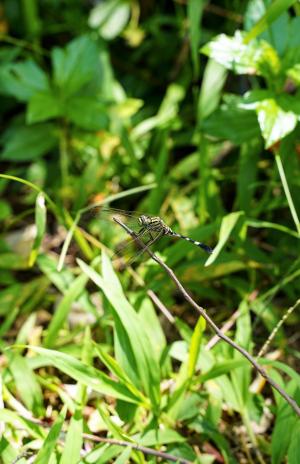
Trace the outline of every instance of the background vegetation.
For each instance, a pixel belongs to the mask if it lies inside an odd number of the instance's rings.
[[[96,204],[160,215],[175,230],[214,247],[211,257],[187,242],[165,238],[157,245],[157,253],[171,267],[193,298],[233,340],[255,356],[288,308],[296,309],[299,301],[299,221],[300,9],[298,1],[266,0],[204,2],[200,0],[142,1],[109,0],[89,2],[46,0],[42,2],[7,0],[0,4],[1,51],[0,80],[1,103],[0,258],[1,427],[0,454],[3,463],[42,463],[169,462],[160,452],[169,453],[169,461],[208,463],[300,463],[299,419],[289,404],[260,377],[247,360],[226,343],[215,340],[210,329],[176,289],[165,272],[148,257],[125,269],[111,264],[110,257],[123,236],[117,224],[105,224],[90,212]],[[300,405],[299,357],[299,313],[295,310],[284,323],[260,360],[270,376]]]

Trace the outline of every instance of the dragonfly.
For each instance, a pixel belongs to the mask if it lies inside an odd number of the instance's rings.
[[[187,241],[209,254],[213,253],[213,249],[209,246],[201,242],[176,232],[170,227],[158,216],[154,216],[134,211],[129,211],[108,207],[97,207],[88,212],[89,217],[94,217],[100,220],[105,220],[113,221],[120,226],[119,222],[123,223],[129,227],[133,232],[130,242],[121,247],[113,256],[114,259],[116,256],[124,254],[124,251],[134,242],[141,250],[128,261],[127,265],[131,264],[134,261],[150,247],[160,240],[163,236],[174,237]]]

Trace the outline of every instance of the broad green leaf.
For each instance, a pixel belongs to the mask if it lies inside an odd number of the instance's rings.
[[[96,71],[96,64],[98,60],[98,50],[96,45],[88,36],[82,36],[75,39],[67,45],[64,49],[60,48],[54,48],[52,51],[52,62],[54,75],[53,78],[55,83],[61,90],[62,96],[67,97],[74,94],[93,78]]]
[[[77,464],[80,459],[80,453],[83,441],[82,435],[83,433],[83,420],[82,415],[80,411],[76,411],[72,417],[69,423],[62,455],[60,462],[60,464]]]
[[[214,262],[217,257],[226,244],[239,220],[245,214],[241,211],[231,213],[223,217],[221,224],[219,236],[219,240],[217,246],[214,248],[213,252],[206,262],[205,267]]]
[[[100,36],[107,40],[113,39],[119,35],[125,27],[129,19],[130,15],[130,5],[129,1],[119,0],[107,0],[104,2],[102,2],[96,5],[91,11],[89,19],[89,23],[90,27],[97,30]]]
[[[271,22],[269,22],[267,28],[259,34],[259,37],[269,42],[277,51],[281,57],[287,48],[289,43],[289,35],[291,31],[291,25],[290,16],[287,11],[283,11],[280,15]],[[244,23],[246,31],[250,31],[264,16],[270,7],[272,1],[257,0],[253,0],[248,3],[244,18]]]
[[[31,161],[44,155],[57,145],[57,134],[54,126],[50,124],[39,124],[28,127],[24,126],[18,127],[14,127],[5,133],[5,140],[4,149],[1,154],[1,159],[18,162]]]
[[[260,137],[260,130],[256,115],[254,111],[249,111],[237,107],[237,102],[232,102],[228,104],[224,104],[206,119],[201,121],[200,128],[203,132],[215,137],[223,139],[227,139],[238,145],[244,142]]]
[[[293,131],[296,126],[298,117],[292,112],[284,112],[274,99],[269,99],[258,103],[256,106],[256,110],[259,124],[261,129],[262,134],[265,140],[265,145],[267,149],[283,138],[288,134]]]
[[[26,120],[28,124],[30,124],[45,121],[62,115],[62,106],[58,98],[54,93],[46,92],[40,92],[35,94],[30,98],[27,110],[26,116]]]
[[[107,126],[108,120],[107,112],[106,108],[104,104],[93,97],[79,96],[74,96],[69,98],[65,107],[64,113],[67,118],[72,122],[79,127],[92,131],[103,129]]]
[[[54,451],[62,429],[64,422],[67,410],[64,406],[51,428],[46,439],[43,444],[36,457],[34,462],[37,464],[48,464],[52,454]]]
[[[280,60],[275,50],[270,44],[263,40],[255,40],[249,43],[245,44],[244,36],[241,31],[237,31],[232,38],[224,34],[219,35],[201,49],[202,52],[219,63],[237,74],[251,74],[263,75],[267,77],[278,74],[280,67]]]
[[[79,275],[70,285],[64,296],[57,306],[56,310],[48,328],[46,336],[44,342],[45,347],[52,347],[57,339],[59,330],[61,329],[71,309],[72,305],[79,297],[82,293],[86,285],[88,278],[84,275]]]
[[[290,49],[296,47],[294,48],[299,50],[300,42],[300,36],[298,33],[300,25],[300,19],[299,15],[294,17],[290,18],[289,35],[288,45]]]
[[[93,367],[88,365],[69,355],[56,351],[34,346],[28,346],[31,350],[43,356],[43,362],[55,367],[79,382],[104,395],[108,395],[117,398],[130,402],[139,403],[140,399],[135,397],[125,386],[120,383],[113,381],[110,377]]]
[[[46,228],[46,220],[47,220],[44,194],[41,191],[37,196],[36,200],[35,209],[35,216],[36,234],[29,260],[29,266],[32,267],[35,262],[37,256],[44,236]]]
[[[47,76],[41,68],[32,61],[28,60],[23,62],[15,63],[11,63],[1,67],[0,70],[0,92],[10,95],[21,101],[27,101],[38,92],[47,92],[49,88],[49,85]]]

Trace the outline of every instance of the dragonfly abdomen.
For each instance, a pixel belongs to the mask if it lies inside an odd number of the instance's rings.
[[[169,235],[177,237],[185,240],[192,243],[197,246],[201,248],[207,252],[211,254],[213,252],[212,248],[205,244],[199,241],[194,240],[189,237],[185,236],[175,232],[170,229],[170,231]]]

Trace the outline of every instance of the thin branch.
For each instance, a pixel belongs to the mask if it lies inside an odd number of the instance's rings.
[[[154,449],[142,446],[135,443],[121,440],[106,438],[88,434],[84,433],[83,436],[84,438],[89,439],[96,442],[101,442],[108,443],[114,445],[130,447],[135,450],[141,452],[146,455],[150,455],[154,456],[175,462],[181,464],[192,464],[192,462],[183,458],[178,457],[173,455],[155,450]]]
[[[299,417],[300,417],[300,408],[295,400],[287,394],[285,390],[278,385],[271,377],[269,377],[265,369],[261,367],[255,359],[244,349],[222,332],[214,322],[208,315],[203,307],[199,306],[188,293],[176,276],[172,269],[170,268],[147,247],[146,251],[152,258],[155,261],[162,267],[173,281],[184,298],[188,302],[195,308],[198,313],[202,316],[217,335],[221,339],[230,345],[234,349],[240,352],[278,393],[289,403]],[[128,226],[124,224],[117,218],[114,220],[138,242],[140,246],[144,246],[143,242],[136,235]]]
[[[192,464],[192,462],[183,458],[176,456],[150,448],[142,446],[137,443],[127,441],[123,440],[119,440],[111,438],[101,437],[93,434],[83,433],[82,437],[88,440],[95,442],[99,442],[108,443],[112,445],[117,445],[123,447],[130,447],[135,450],[141,452],[146,455],[150,455],[165,459],[174,462],[181,464]],[[35,418],[31,416],[20,414],[20,416],[33,423],[46,428],[51,428],[52,424],[43,420]],[[63,445],[65,444],[65,440],[60,437],[59,442]],[[23,457],[23,453],[16,459],[18,460]],[[63,436],[66,434],[62,431],[61,436]]]
[[[233,326],[238,318],[240,311],[238,310],[236,310],[221,328],[221,332],[224,333],[228,332]],[[205,346],[205,350],[208,351],[211,349],[218,343],[220,339],[218,335],[214,335]]]
[[[284,315],[280,320],[272,331],[266,342],[265,342],[263,346],[260,350],[257,356],[257,358],[259,358],[265,354],[271,342],[275,336],[278,331],[285,321],[299,304],[300,304],[300,299],[298,299],[294,305],[287,310],[287,311]]]

